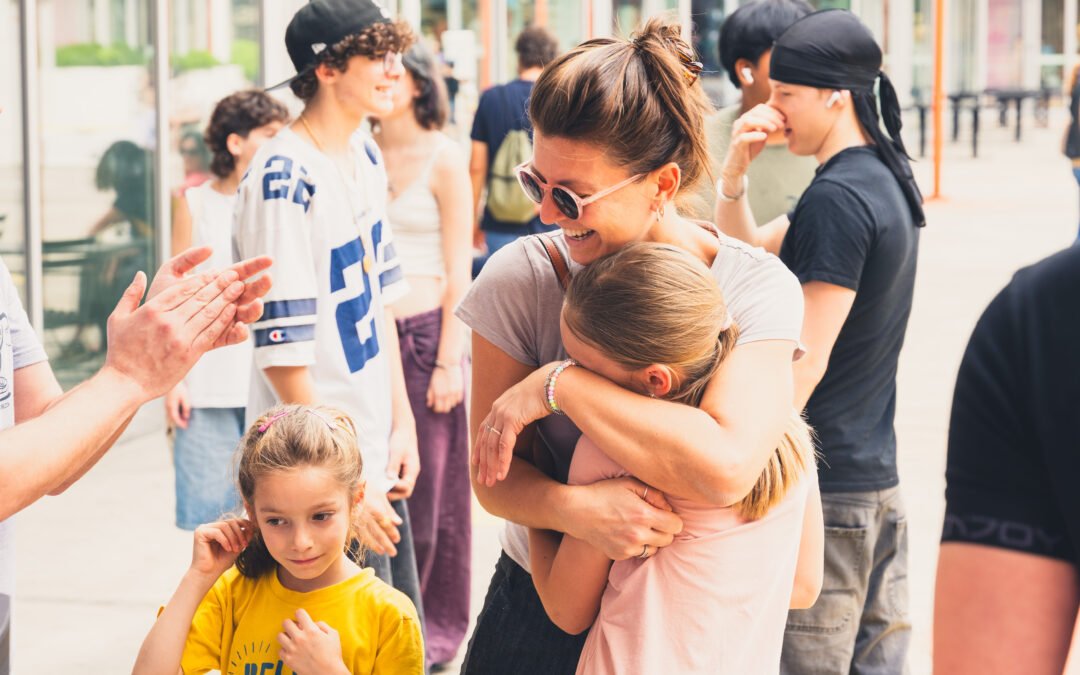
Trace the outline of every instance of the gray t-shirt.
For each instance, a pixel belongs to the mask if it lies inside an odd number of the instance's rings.
[[[457,309],[456,315],[474,331],[517,361],[535,367],[567,357],[561,341],[559,323],[563,294],[542,243],[535,237],[524,237],[496,252]],[[711,267],[732,317],[740,329],[739,344],[765,340],[790,340],[796,357],[800,352],[799,342],[803,316],[803,295],[798,281],[774,255],[717,232],[720,242],[719,249]],[[549,415],[538,422],[538,432],[552,453],[556,468],[556,477],[565,483],[574,447],[581,433],[568,417]],[[522,568],[529,569],[526,528],[509,522],[501,540],[505,550]],[[552,237],[569,261],[563,236],[559,232]],[[582,267],[570,260],[571,273]],[[474,372],[474,377],[483,377],[483,373]]]
[[[29,322],[8,269],[0,259],[0,431],[14,425],[14,371],[47,359],[46,355]],[[0,521],[0,675],[7,675],[10,671],[10,645],[11,601],[14,590],[14,560],[13,519]]]

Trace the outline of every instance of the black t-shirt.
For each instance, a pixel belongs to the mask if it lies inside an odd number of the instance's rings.
[[[488,148],[488,179],[496,155],[507,134],[515,130],[527,130],[531,133],[531,126],[528,117],[528,104],[533,85],[532,81],[518,79],[502,85],[496,85],[483,93],[478,104],[471,132],[471,140],[485,143]],[[481,222],[481,229],[486,231],[509,232],[526,232],[533,231],[541,225],[538,217],[529,223],[505,223],[494,218],[485,207]]]
[[[898,483],[894,425],[897,363],[911,309],[919,234],[900,186],[872,146],[845,149],[822,165],[790,216],[791,223],[779,255],[802,283],[821,281],[857,291],[854,303],[831,352],[827,370],[807,403],[807,417],[816,432],[824,461],[819,472],[821,490],[832,492],[870,491],[892,487]]]
[[[973,331],[957,377],[949,431],[946,497],[947,501],[943,540],[975,543],[1064,559],[1080,565],[1077,554],[1080,537],[1080,425],[1080,246],[1074,246],[1018,272],[1008,286],[991,302]]]

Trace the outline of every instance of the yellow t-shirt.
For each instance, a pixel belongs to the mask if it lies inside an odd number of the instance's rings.
[[[315,622],[324,621],[339,633],[344,661],[352,674],[404,674],[423,673],[424,648],[416,609],[406,596],[375,577],[372,569],[365,569],[351,578],[332,586],[306,593],[291,591],[282,586],[274,572],[255,580],[243,577],[234,566],[223,574],[203,599],[194,616],[185,647],[180,669],[187,675],[218,670],[224,675],[294,675],[279,659],[278,637],[285,619],[295,619],[296,609],[304,608]]]

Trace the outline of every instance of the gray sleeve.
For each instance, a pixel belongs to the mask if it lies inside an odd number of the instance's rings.
[[[0,311],[7,314],[11,334],[13,366],[15,370],[47,360],[47,356],[31,325],[22,305],[16,288],[7,267],[0,260]]]
[[[540,366],[538,338],[537,311],[539,304],[539,286],[535,268],[526,248],[529,238],[523,237],[499,250],[487,260],[481,273],[455,311],[455,315],[479,335],[520,363],[532,366]]]

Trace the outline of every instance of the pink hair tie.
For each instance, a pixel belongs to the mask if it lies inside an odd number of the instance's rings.
[[[268,420],[258,427],[257,431],[264,434],[273,423],[289,414],[290,410],[281,410],[268,419]]]

